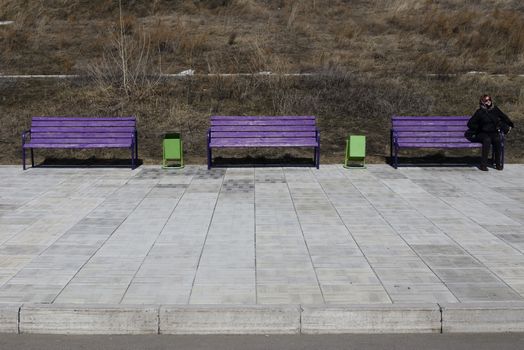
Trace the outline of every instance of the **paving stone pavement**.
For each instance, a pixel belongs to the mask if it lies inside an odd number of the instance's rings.
[[[524,301],[524,165],[509,164],[504,171],[481,172],[470,167],[407,167],[396,170],[386,165],[370,165],[364,170],[348,170],[338,165],[324,165],[320,168],[220,168],[209,170],[201,166],[188,166],[181,170],[165,170],[152,166],[143,166],[136,170],[87,168],[35,168],[25,171],[13,166],[0,166],[0,302],[115,304],[378,304],[415,302],[452,303]]]

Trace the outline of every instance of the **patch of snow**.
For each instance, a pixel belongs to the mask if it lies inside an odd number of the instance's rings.
[[[178,75],[185,76],[190,76],[194,75],[195,71],[196,70],[190,69],[186,70],[185,70],[179,73]]]

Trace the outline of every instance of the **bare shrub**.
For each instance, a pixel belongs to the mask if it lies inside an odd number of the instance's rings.
[[[155,68],[152,64],[152,52],[150,40],[146,33],[140,32],[137,36],[131,37],[122,42],[120,38],[114,38],[110,47],[106,48],[102,58],[93,63],[88,66],[88,73],[98,87],[103,91],[111,95],[116,91],[121,91],[125,96],[143,97],[153,90],[159,84],[161,70]]]
[[[152,64],[152,53],[150,37],[143,29],[138,30],[135,35],[129,35],[129,25],[124,18],[120,7],[119,29],[114,34],[112,39],[111,46],[106,49],[101,59],[89,65],[88,70],[91,77],[99,88],[110,96],[116,91],[121,92],[128,97],[132,96],[138,98],[147,96],[158,84],[160,80],[161,66],[156,71]]]

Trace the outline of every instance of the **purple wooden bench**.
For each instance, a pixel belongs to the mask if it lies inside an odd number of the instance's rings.
[[[400,116],[394,115],[391,120],[392,124],[391,133],[391,156],[394,168],[398,168],[398,153],[400,149],[405,148],[466,148],[480,148],[483,146],[479,143],[472,143],[463,136],[467,128],[467,123],[471,116]],[[501,133],[501,161],[504,162],[504,135]]]
[[[136,120],[135,116],[125,117],[69,117],[40,116],[32,118],[31,129],[22,133],[22,155],[23,169],[26,170],[26,149],[30,149],[31,153],[31,163],[34,168],[34,158],[33,149],[37,148],[68,149],[113,148],[126,148],[130,150],[131,154],[131,166],[133,170],[136,166],[138,157],[138,150]]]
[[[207,152],[208,162],[208,170],[212,165],[212,148],[219,148],[273,147],[314,147],[314,165],[319,169],[320,145],[320,136],[318,128],[316,126],[316,118],[313,116],[211,116],[211,126],[208,132]]]

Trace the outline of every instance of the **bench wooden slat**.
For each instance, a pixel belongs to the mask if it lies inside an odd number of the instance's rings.
[[[68,133],[46,132],[32,132],[32,140],[38,139],[53,138],[57,138],[61,137],[66,138],[76,138],[80,137],[87,138],[101,138],[105,137],[114,138],[131,138],[131,132],[114,132],[110,131],[106,133],[100,132],[90,133],[72,132]]]
[[[41,138],[33,139],[27,144],[40,143],[38,144],[55,143],[62,143],[66,144],[73,143],[81,143],[85,144],[92,143],[94,144],[99,143],[101,144],[106,143],[110,144],[111,143],[120,143],[120,144],[124,143],[130,146],[133,140],[129,137],[125,138],[93,138],[79,137],[77,138]]]
[[[35,121],[32,123],[33,127],[87,127],[91,126],[96,127],[122,127],[127,126],[131,127],[135,126],[135,122],[128,120],[117,121],[99,120],[73,120],[59,121],[55,120],[51,121],[45,121]]]
[[[277,120],[311,120],[315,121],[317,117],[313,116],[211,116],[210,119],[211,121],[222,120]]]
[[[285,126],[280,125],[276,126],[244,126],[240,127],[236,126],[213,126],[209,129],[213,132],[246,131],[256,132],[257,131],[281,131],[285,132],[290,131],[316,131],[316,126]]]
[[[393,125],[394,127],[409,126],[416,126],[420,127],[429,126],[463,126],[467,124],[465,121],[457,120],[445,121],[439,120],[429,121],[425,120],[421,121],[418,122],[413,120],[408,120],[410,121],[396,121]]]
[[[458,143],[456,142],[465,143],[470,143],[469,141],[462,136],[463,137],[420,137],[414,136],[416,137],[403,137],[399,139],[399,142],[408,142],[435,143]]]
[[[74,121],[81,119],[99,120],[106,121],[119,121],[123,120],[132,121],[136,121],[136,118],[134,116],[112,117],[87,116],[83,117],[76,116],[33,116],[32,121]]]
[[[69,143],[35,143],[33,144],[25,144],[23,148],[63,148],[61,149],[68,148],[81,148],[85,149],[94,148],[129,148],[131,144],[127,143]]]
[[[455,120],[469,120],[470,116],[466,115],[462,116],[392,116],[391,120],[394,122],[400,120],[442,120],[446,121]]]
[[[396,131],[415,131],[413,132],[422,131],[460,131],[464,132],[467,128],[466,129],[466,125],[462,126],[451,126],[447,125],[445,126],[435,126],[437,125],[429,126],[417,126],[411,125],[413,126],[396,126],[392,128]]]
[[[271,147],[302,146],[307,147],[314,146],[318,145],[316,139],[312,138],[250,138],[252,139],[246,138],[237,139],[235,138],[224,138],[220,139],[213,139],[210,144],[213,147],[254,147],[258,146]]]
[[[457,131],[422,131],[416,130],[418,131],[399,131],[396,133],[399,137],[403,138],[404,137],[429,137],[427,138],[436,137],[460,137],[458,138],[464,137],[464,133],[463,130]]]
[[[94,132],[92,133],[103,132],[121,132],[134,133],[137,127],[127,127],[129,126],[123,127],[35,127],[31,126],[31,133],[53,132],[62,133],[68,133],[70,132],[77,133]]]
[[[249,138],[264,137],[268,138],[283,137],[310,137],[315,139],[316,135],[316,131],[297,131],[293,132],[269,131],[237,131],[221,132],[211,131],[211,136],[214,138]]]
[[[315,120],[301,120],[297,121],[287,120],[273,120],[269,121],[261,120],[248,120],[244,121],[230,120],[223,120],[219,121],[213,121],[211,126],[292,126],[296,125],[299,126],[304,125],[308,125],[315,126]]]
[[[399,146],[401,147],[422,148],[478,148],[480,144],[470,143],[429,143],[409,142],[399,142]]]

